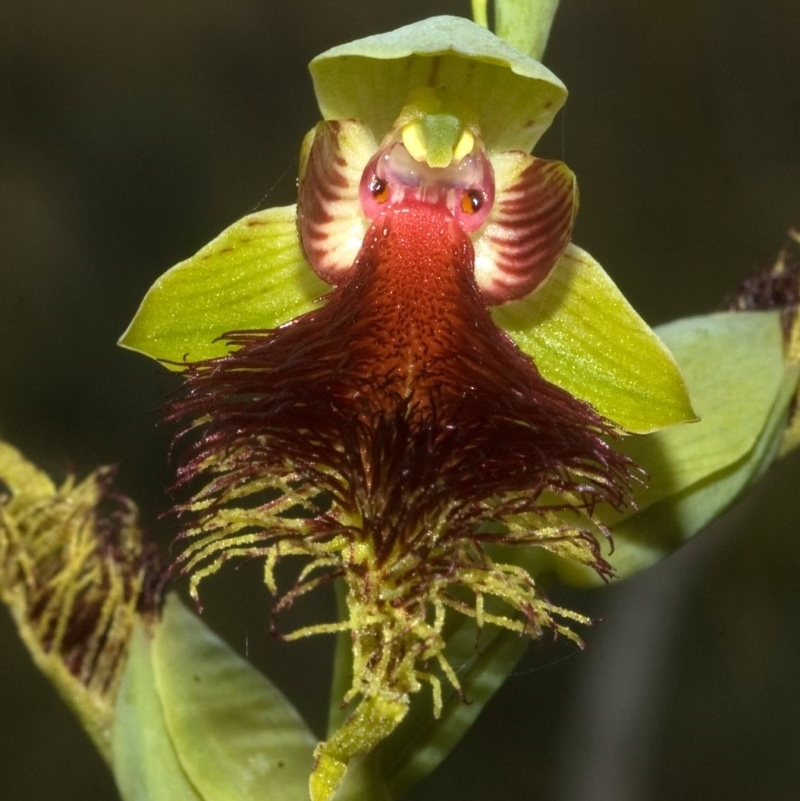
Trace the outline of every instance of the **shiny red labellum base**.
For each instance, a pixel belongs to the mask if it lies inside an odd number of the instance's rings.
[[[522,513],[577,508],[590,514],[598,501],[620,507],[627,504],[630,463],[606,443],[613,430],[590,406],[544,380],[534,365],[491,320],[473,278],[473,249],[469,237],[447,211],[414,203],[379,214],[369,230],[349,279],[332,292],[325,306],[272,331],[238,332],[226,336],[234,350],[224,358],[193,364],[186,374],[186,391],[170,408],[168,417],[187,428],[177,488],[203,490],[215,503],[201,514],[205,531],[213,529],[214,504],[228,504],[230,490],[270,477],[304,487],[309,498],[325,493],[334,500],[330,513],[318,509],[309,521],[309,536],[324,537],[342,530],[336,511],[363,523],[352,536],[371,538],[379,561],[402,548],[425,548],[433,530],[440,537],[486,539],[476,532],[480,523]],[[265,536],[283,536],[276,529]]]

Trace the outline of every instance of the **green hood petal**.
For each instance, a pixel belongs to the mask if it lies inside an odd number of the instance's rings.
[[[460,17],[438,16],[382,34],[372,36],[330,49],[312,60],[310,68],[320,109],[325,119],[357,118],[368,124],[379,139],[390,130],[413,90],[426,86],[444,90],[476,115],[488,151],[531,150],[566,100],[567,90],[561,81],[539,62],[519,52],[484,28]]]

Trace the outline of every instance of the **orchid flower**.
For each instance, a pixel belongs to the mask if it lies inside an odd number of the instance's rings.
[[[332,290],[316,285],[323,304],[287,320],[274,315],[206,320],[213,327],[196,348],[178,335],[174,344],[148,320],[164,320],[163,303],[185,306],[169,287],[202,284],[202,256],[176,268],[152,291],[122,342],[183,369],[187,392],[170,406],[169,417],[184,427],[177,491],[192,490],[178,510],[187,547],[179,561],[193,589],[232,556],[264,559],[266,585],[277,594],[274,566],[285,556],[309,557],[295,584],[275,605],[278,611],[321,584],[340,581],[347,615],[337,622],[306,627],[288,636],[345,631],[353,646],[350,685],[339,701],[355,708],[315,755],[311,798],[330,798],[351,760],[370,751],[398,727],[424,683],[432,685],[434,717],[442,715],[442,680],[462,696],[465,691],[445,650],[453,614],[538,638],[546,629],[579,640],[569,624],[586,618],[551,605],[528,570],[495,549],[511,545],[542,550],[586,564],[603,577],[610,571],[598,548],[605,531],[595,512],[602,503],[620,511],[630,504],[635,465],[609,444],[624,430],[651,430],[695,417],[672,357],[604,277],[597,278],[607,337],[626,326],[636,355],[605,346],[599,357],[615,363],[607,382],[627,387],[604,404],[590,370],[565,386],[546,380],[547,344],[522,350],[489,313],[488,307],[536,303],[536,290],[552,276],[554,287],[593,262],[569,242],[578,201],[575,180],[566,166],[528,154],[566,97],[563,85],[546,69],[467,20],[442,17],[328,51],[310,64],[323,119],[305,139],[301,161],[297,207],[283,213],[291,220],[292,274],[315,272]],[[582,358],[600,307],[556,324],[576,337],[572,359]],[[282,220],[274,211],[242,222],[259,238],[277,239]],[[230,291],[224,270],[211,277],[225,297]],[[647,377],[620,374],[647,359]],[[525,309],[526,327],[534,327],[546,314]],[[222,335],[223,356],[206,350]],[[552,314],[563,315],[568,304],[552,303]],[[265,281],[271,264],[259,260]]]
[[[287,639],[329,633],[339,636],[328,737],[318,745],[287,700],[171,597],[157,617],[161,588],[127,503],[105,517],[104,479],[58,489],[11,448],[0,452],[0,476],[10,489],[0,519],[1,588],[44,666],[72,699],[98,675],[101,685],[79,708],[95,704],[87,725],[112,766],[125,801],[144,799],[389,798],[423,777],[446,755],[514,664],[526,642],[552,633],[579,643],[584,614],[551,604],[544,590],[547,573],[576,584],[599,583],[637,571],[670,551],[728,506],[778,455],[797,446],[798,323],[796,270],[784,269],[790,289],[780,294],[775,272],[740,294],[736,311],[678,322],[655,333],[643,322],[595,260],[570,241],[578,203],[576,179],[566,165],[530,153],[566,99],[565,87],[548,69],[480,26],[455,17],[438,17],[335,48],[312,60],[311,71],[322,118],[302,143],[297,205],[251,213],[155,282],[120,342],[181,374],[184,388],[168,405],[179,466],[173,489],[182,548],[172,571],[185,576],[198,604],[200,583],[234,558],[261,560],[276,615],[322,585],[336,585],[341,616],[282,635]],[[287,557],[302,557],[295,584],[280,588],[275,567]],[[93,611],[89,644],[74,641],[86,605]],[[546,19],[530,48],[540,54],[550,24]],[[48,575],[39,596],[19,590]],[[745,408],[730,400],[732,386],[745,389]],[[66,558],[89,532],[83,559]],[[105,607],[98,599],[107,587],[120,588]]]

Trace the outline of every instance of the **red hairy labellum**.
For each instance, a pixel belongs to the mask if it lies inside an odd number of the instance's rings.
[[[325,492],[334,502],[326,513],[309,501],[309,535],[318,539],[343,533],[343,520],[358,521],[357,531],[347,526],[348,537],[370,539],[380,560],[401,549],[431,548],[434,534],[438,541],[480,541],[479,524],[513,515],[574,509],[588,516],[601,500],[620,508],[628,502],[629,462],[607,444],[614,431],[590,406],[543,379],[534,365],[492,321],[475,281],[473,245],[469,236],[448,209],[414,200],[375,215],[349,277],[330,294],[326,305],[274,331],[234,332],[227,337],[233,349],[227,357],[193,365],[187,372],[187,391],[171,407],[170,416],[191,431],[178,485],[203,483],[202,532],[212,530],[215,510],[248,483],[273,478],[274,489],[306,487],[309,499]],[[298,537],[295,526],[281,532],[273,519],[263,538]]]

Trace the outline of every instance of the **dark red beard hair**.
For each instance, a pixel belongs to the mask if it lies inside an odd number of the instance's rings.
[[[543,378],[532,361],[492,321],[473,279],[472,241],[447,212],[419,203],[381,213],[369,229],[349,279],[331,292],[323,306],[274,330],[234,332],[225,336],[232,349],[229,356],[189,365],[184,392],[172,402],[167,415],[184,429],[177,486],[183,493],[202,487],[212,506],[196,514],[187,503],[183,512],[213,528],[214,504],[225,504],[228,491],[271,476],[298,487],[309,500],[309,535],[318,537],[341,529],[337,509],[360,522],[356,536],[370,537],[380,561],[397,547],[421,547],[434,530],[447,537],[481,539],[480,524],[523,513],[543,514],[544,510],[578,509],[591,515],[598,501],[620,508],[629,502],[630,462],[608,446],[614,428],[588,405]]]

